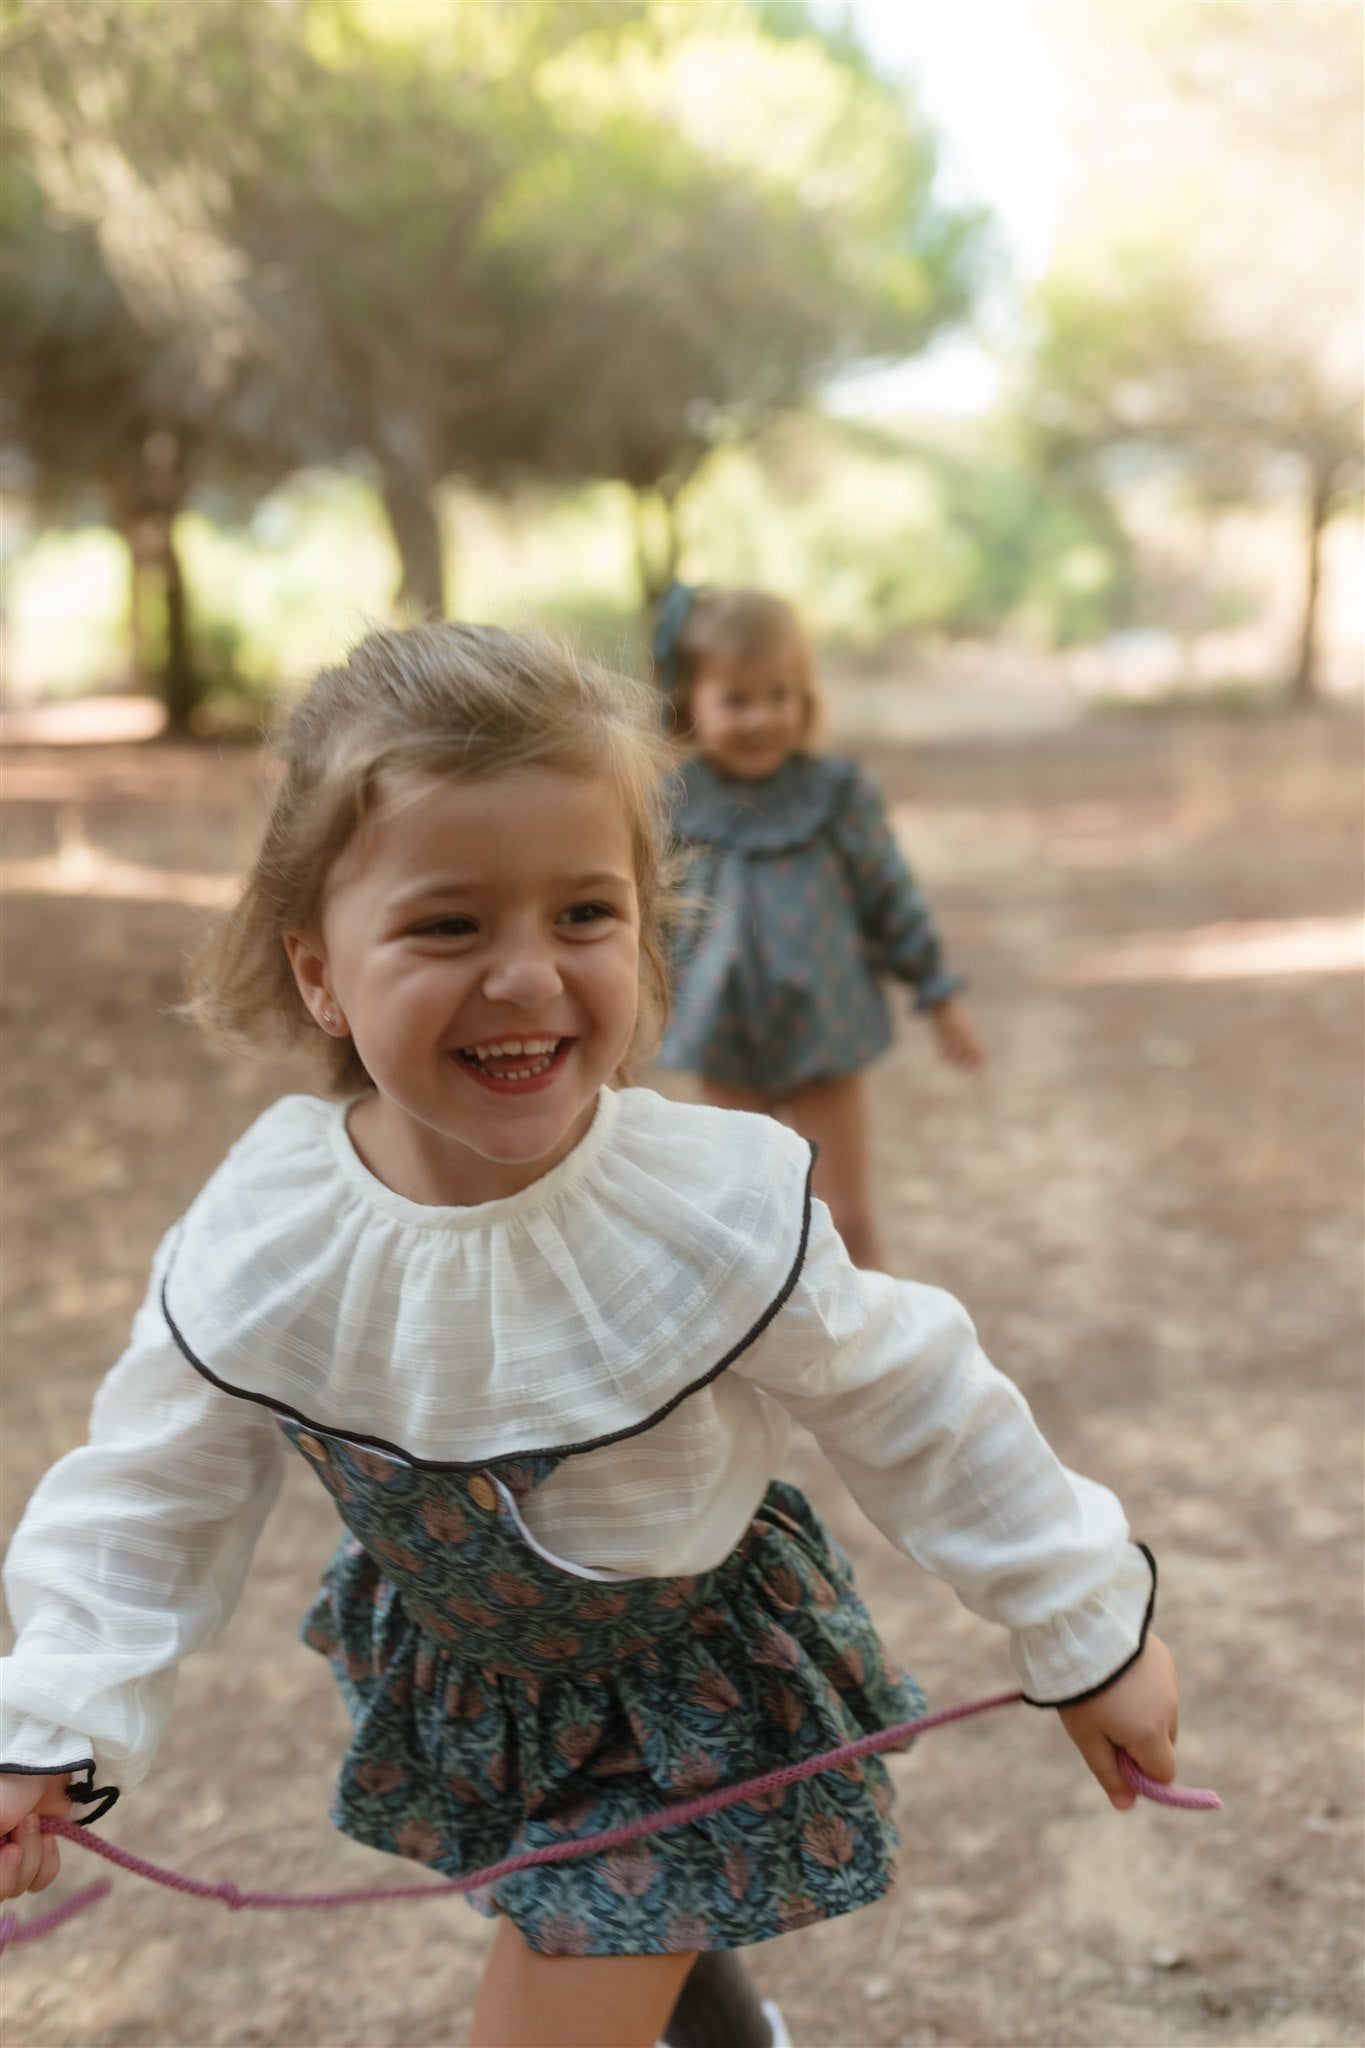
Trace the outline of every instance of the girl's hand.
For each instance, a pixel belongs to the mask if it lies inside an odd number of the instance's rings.
[[[45,1889],[59,1873],[59,1847],[57,1837],[40,1833],[38,1816],[44,1813],[66,1818],[72,1806],[66,1792],[71,1773],[48,1775],[0,1773],[0,1884],[0,1898],[12,1898],[30,1890],[36,1892]]]
[[[1178,1692],[1174,1662],[1163,1641],[1149,1633],[1141,1655],[1115,1682],[1089,1701],[1058,1710],[1061,1721],[1117,1810],[1131,1809],[1137,1797],[1121,1776],[1115,1752],[1120,1746],[1148,1776],[1161,1783],[1173,1782],[1176,1772],[1175,1744],[1178,1730]]]
[[[951,998],[930,1010],[929,1017],[936,1036],[940,1053],[949,1063],[965,1071],[976,1071],[984,1064],[985,1052],[964,1007],[958,999]]]

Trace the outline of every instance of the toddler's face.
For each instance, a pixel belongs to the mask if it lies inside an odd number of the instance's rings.
[[[377,1089],[351,1112],[350,1133],[364,1161],[386,1184],[417,1202],[466,1205],[501,1198],[527,1186],[569,1153],[590,1124],[599,1089],[620,1067],[633,1038],[639,990],[639,913],[630,830],[610,782],[536,767],[459,781],[412,775],[393,785],[340,857],[330,879],[318,935],[291,934],[287,944],[302,994],[322,1028],[351,1036]]]
[[[718,772],[737,779],[759,779],[774,773],[803,742],[808,721],[808,706],[796,651],[784,648],[741,662],[715,663],[702,668],[691,689],[692,738]]]

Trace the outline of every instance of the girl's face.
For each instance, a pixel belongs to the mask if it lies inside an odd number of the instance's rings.
[[[352,1112],[349,1131],[364,1162],[389,1187],[419,1203],[468,1205],[515,1194],[571,1152],[591,1123],[598,1092],[625,1059],[634,1032],[639,992],[639,910],[629,823],[611,783],[554,769],[529,768],[458,781],[413,774],[396,782],[344,851],[330,876],[318,933],[287,935],[286,946],[303,999],[324,1030],[351,1037],[376,1087]]]
[[[797,650],[785,646],[741,662],[712,661],[701,669],[693,683],[690,699],[693,739],[707,759],[721,774],[746,781],[772,775],[805,740],[810,713]]]

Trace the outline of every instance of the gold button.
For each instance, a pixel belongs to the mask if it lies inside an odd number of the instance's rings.
[[[320,1439],[310,1434],[300,1434],[296,1440],[299,1449],[312,1460],[322,1463],[328,1461],[329,1455],[327,1447]]]
[[[475,1503],[484,1510],[490,1512],[498,1506],[498,1496],[492,1481],[483,1474],[475,1474],[469,1482],[469,1492]]]

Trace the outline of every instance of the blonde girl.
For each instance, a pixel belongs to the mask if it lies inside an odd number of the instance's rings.
[[[677,828],[690,853],[693,888],[705,910],[678,945],[675,1010],[659,1056],[663,1065],[699,1074],[704,1099],[720,1107],[778,1113],[819,1148],[815,1184],[856,1264],[876,1267],[885,1261],[870,1202],[864,1068],[890,1046],[891,1020],[879,977],[887,972],[911,985],[944,1059],[967,1071],[981,1066],[984,1055],[921,893],[897,845],[876,787],[855,763],[818,752],[818,689],[808,643],[791,605],[762,591],[674,586],[664,601],[654,642],[656,663],[671,697],[674,731],[690,754],[681,773]]]
[[[149,1769],[181,1658],[213,1637],[232,1610],[288,1456],[303,1459],[347,1526],[302,1633],[330,1662],[354,1722],[332,1816],[356,1840],[452,1874],[605,1827],[907,1717],[920,1696],[884,1654],[842,1558],[799,1493],[775,1478],[790,1416],[810,1425],[887,1535],[1006,1628],[1028,1695],[1055,1707],[1115,1806],[1129,1806],[1114,1745],[1162,1780],[1174,1775],[1175,1684],[1169,1656],[1148,1629],[1154,1573],[1111,1494],[1063,1469],[949,1297],[854,1268],[809,1184],[809,1148],[776,1121],[666,1101],[626,1080],[662,1023],[667,915],[661,744],[649,696],[534,638],[442,623],[374,634],[313,684],[284,735],[285,773],[256,864],[196,979],[196,1014],[227,1045],[310,1057],[317,1091],[284,1098],[250,1128],[162,1243],[129,1347],[97,1395],[89,1438],[44,1478],[14,1539],[5,1580],[19,1638],[6,1670],[0,1772],[0,1895],[44,1887],[57,1865],[36,1816],[118,1796]],[[635,2048],[719,2038],[697,1989],[712,1985],[736,2048],[783,2038],[752,1997],[733,1950],[878,1898],[892,1881],[895,1839],[887,1774],[873,1760],[626,1849],[517,1873],[479,1903],[497,1921],[468,2039],[480,2048]]]

